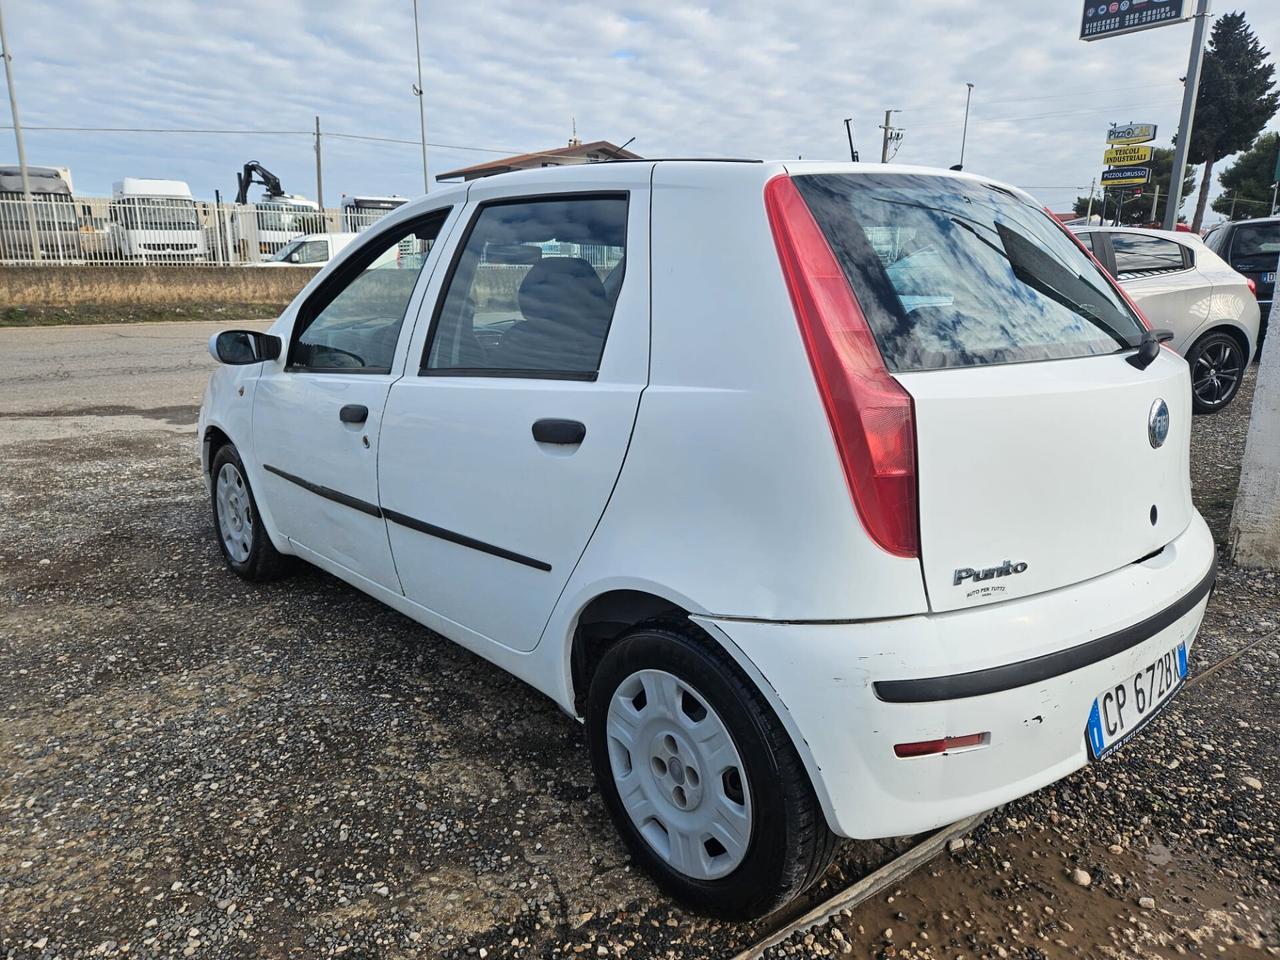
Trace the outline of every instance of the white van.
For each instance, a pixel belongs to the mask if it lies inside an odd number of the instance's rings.
[[[1122,746],[1179,692],[1215,576],[1215,545],[1191,498],[1188,461],[1192,413],[1189,371],[1073,236],[1023,191],[970,174],[888,165],[637,160],[521,171],[444,188],[392,212],[319,272],[267,332],[225,331],[209,343],[216,359],[197,427],[216,540],[230,569],[252,581],[278,576],[301,557],[530,683],[582,721],[601,796],[638,861],[680,898],[718,913],[747,917],[778,908],[822,874],[840,837],[879,838],[923,832],[1029,793]]]
[[[182,181],[149,178],[128,177],[114,183],[109,218],[115,252],[120,258],[146,261],[204,261],[208,259],[208,248],[200,216],[188,184]]]

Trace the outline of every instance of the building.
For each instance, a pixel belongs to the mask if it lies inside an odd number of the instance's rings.
[[[566,147],[508,157],[442,173],[436,176],[437,181],[471,180],[517,170],[534,169],[543,167],[623,159],[628,160],[642,159],[639,155],[606,141],[596,141],[584,144],[576,138],[571,139]]]

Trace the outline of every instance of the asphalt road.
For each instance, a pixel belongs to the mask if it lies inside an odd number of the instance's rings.
[[[0,959],[103,957],[615,957],[711,958],[733,955],[779,923],[723,924],[675,908],[628,861],[592,784],[579,726],[516,680],[330,577],[309,568],[278,584],[248,585],[229,574],[217,554],[191,430],[210,360],[203,345],[220,324],[169,324],[0,330]],[[1225,568],[1192,656],[1192,681],[1144,735],[1116,754],[995,813],[974,836],[887,895],[771,951],[771,956],[840,954],[935,960],[1280,956],[1280,807],[1280,577]],[[1193,425],[1193,495],[1220,543],[1224,541],[1247,418],[1248,387],[1233,407]],[[850,843],[809,902],[831,894],[903,846]]]
[[[212,333],[234,326],[266,329],[270,322],[231,324],[201,321],[46,327],[0,327],[0,415],[22,413],[58,414],[116,412],[125,409],[156,409],[198,405],[213,362],[204,346]]]

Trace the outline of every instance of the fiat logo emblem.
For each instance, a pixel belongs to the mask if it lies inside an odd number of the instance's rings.
[[[1170,425],[1170,415],[1167,403],[1164,399],[1156,399],[1150,409],[1148,419],[1148,438],[1152,448],[1162,447],[1168,436]]]

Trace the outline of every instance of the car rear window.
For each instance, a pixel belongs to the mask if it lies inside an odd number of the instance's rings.
[[[1280,256],[1280,221],[1241,225],[1236,228],[1232,244],[1231,259],[1243,263],[1246,269],[1259,270],[1274,269]]]
[[[1144,329],[1139,319],[1080,247],[1041,209],[1005,188],[961,178],[906,174],[801,175],[794,179],[857,295],[888,367],[894,372],[1091,356],[1120,351],[1136,345]]]

